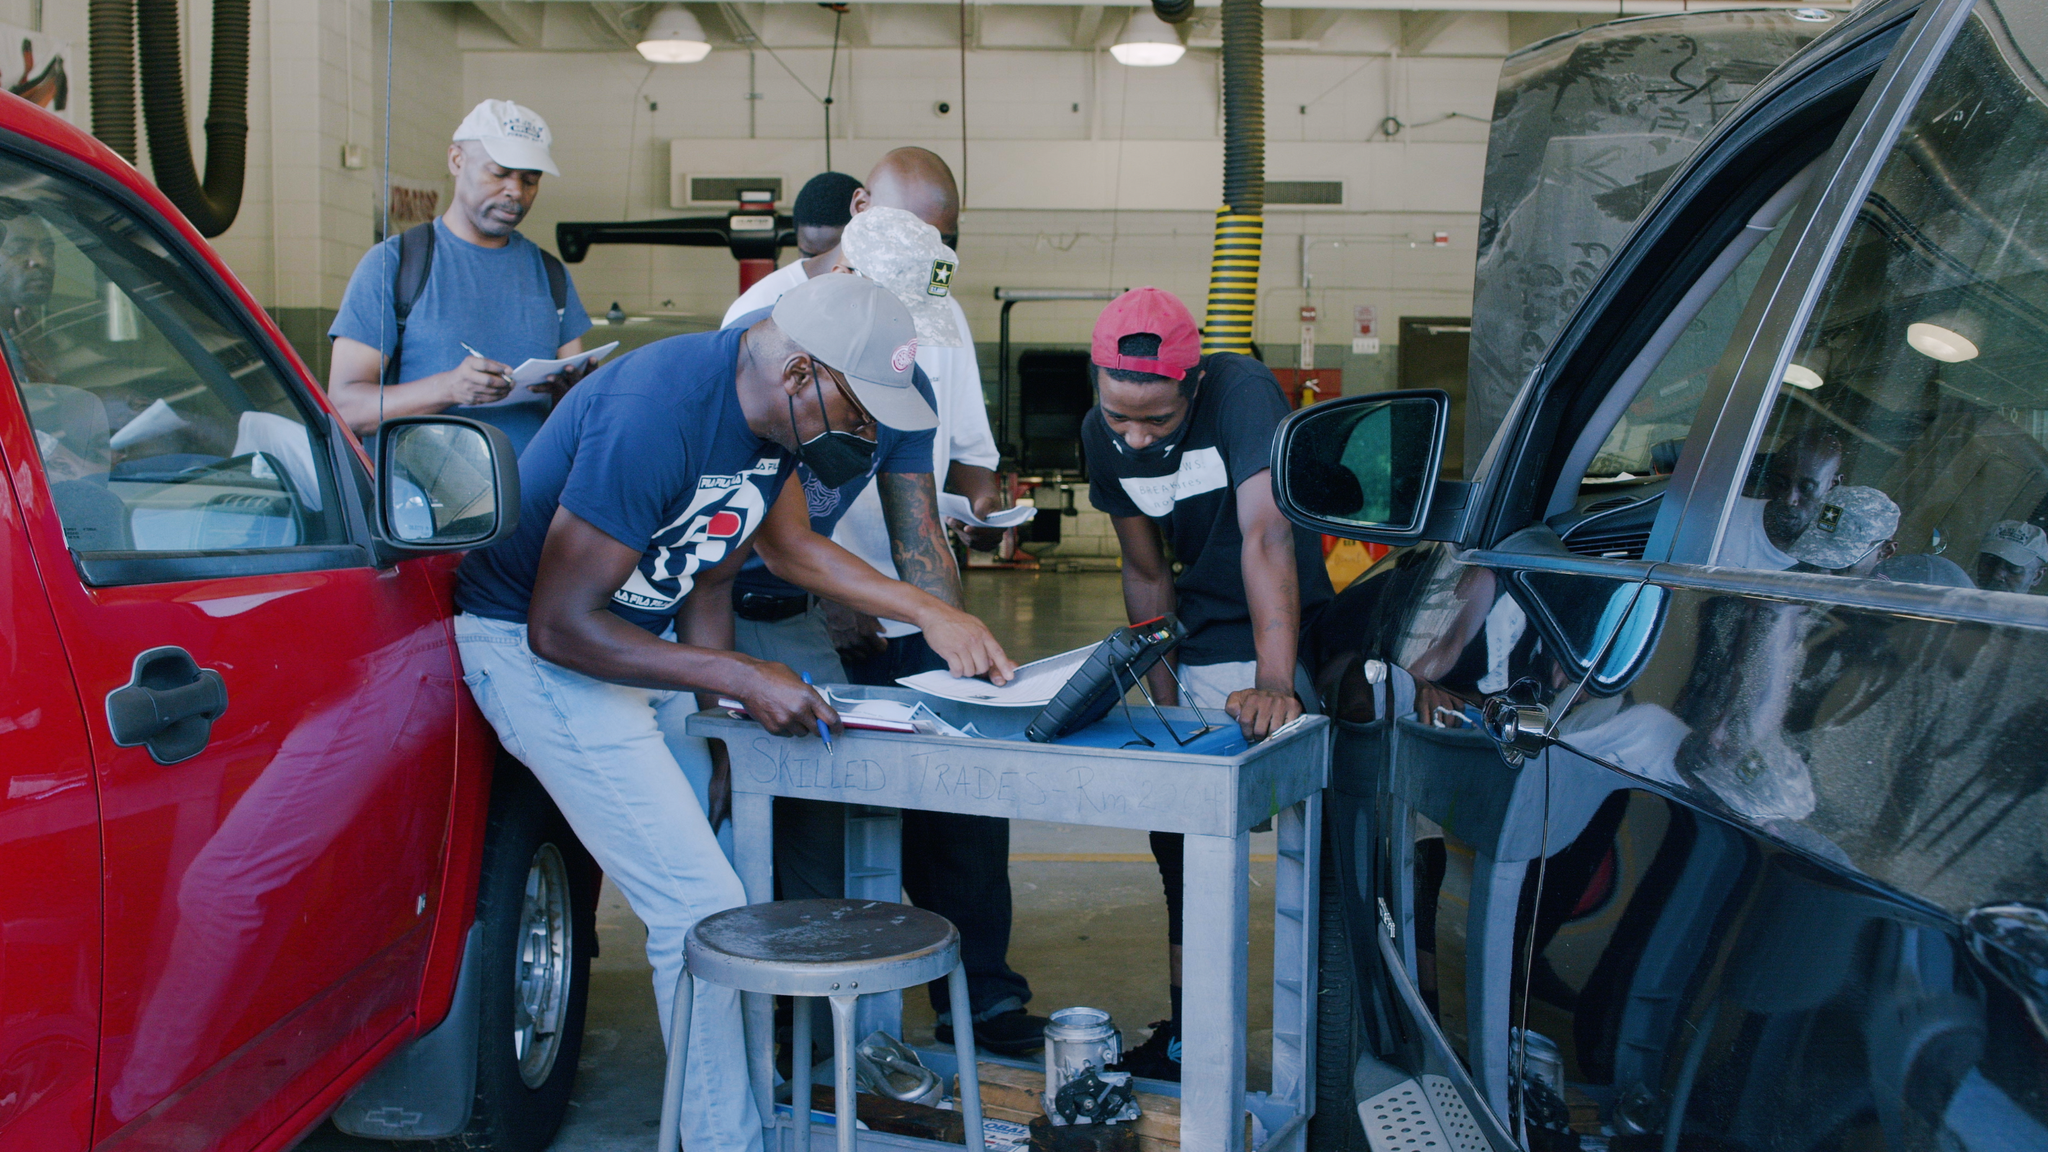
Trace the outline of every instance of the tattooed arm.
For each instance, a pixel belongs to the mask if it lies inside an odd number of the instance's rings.
[[[959,573],[938,514],[935,483],[930,473],[881,473],[875,479],[890,540],[891,558],[901,579],[951,606],[961,607],[963,599]]]
[[[935,486],[930,473],[880,473],[875,478],[890,540],[891,558],[901,579],[949,605],[960,608],[963,601],[958,571],[937,511]],[[886,650],[878,618],[828,599],[824,605],[830,639],[844,660],[865,661]]]

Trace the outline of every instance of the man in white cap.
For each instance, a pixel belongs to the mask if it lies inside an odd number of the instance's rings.
[[[2048,558],[2048,534],[2039,526],[2022,521],[2002,520],[1993,525],[1983,538],[1976,566],[1976,584],[1981,589],[2028,593],[2039,583]]]
[[[512,366],[530,359],[565,359],[578,354],[591,323],[561,262],[516,231],[534,203],[543,174],[560,175],[550,155],[551,133],[539,114],[509,100],[485,100],[472,110],[455,132],[447,155],[455,189],[445,214],[376,246],[359,262],[329,333],[333,343],[328,392],[343,419],[360,435],[372,434],[384,418],[444,412],[486,420],[503,429],[521,451],[537,432],[551,405],[579,379],[587,364],[578,364],[536,385],[518,386],[511,379]]]
[[[704,740],[684,735],[685,717],[723,697],[737,698],[773,734],[807,740],[840,720],[824,698],[787,666],[733,652],[732,580],[751,543],[774,573],[806,591],[919,623],[954,673],[1008,679],[1015,667],[980,621],[905,582],[891,581],[812,530],[803,487],[783,484],[799,462],[835,488],[870,470],[880,429],[929,430],[937,418],[913,385],[915,334],[910,314],[887,289],[857,276],[823,276],[789,292],[768,315],[746,326],[659,340],[601,369],[571,393],[521,458],[520,527],[506,541],[466,556],[458,575],[456,632],[467,684],[504,746],[530,768],[645,925],[664,1036],[688,931],[703,917],[744,902],[745,894],[715,835],[712,759]],[[684,1142],[691,1152],[756,1152],[763,1137],[748,1083],[737,992],[699,981],[693,995]]]

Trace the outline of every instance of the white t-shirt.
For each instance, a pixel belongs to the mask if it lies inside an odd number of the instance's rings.
[[[1763,518],[1766,501],[1756,498],[1738,497],[1714,563],[1719,566],[1780,571],[1791,569],[1798,561],[1772,544],[1765,530]]]
[[[948,299],[962,342],[955,347],[920,345],[916,361],[929,377],[937,403],[938,429],[934,441],[933,480],[942,492],[951,462],[995,469],[1001,460],[993,439],[970,328],[958,301]],[[832,539],[887,576],[897,578],[877,485],[868,484],[838,524]],[[772,306],[786,291],[807,279],[801,258],[758,280],[729,307],[721,324],[729,324],[748,312]],[[906,622],[883,620],[884,635],[892,638],[918,632],[917,627]]]

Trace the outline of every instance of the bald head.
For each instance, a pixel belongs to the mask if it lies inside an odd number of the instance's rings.
[[[958,232],[959,194],[954,177],[944,160],[929,150],[918,147],[902,147],[887,153],[869,174],[864,188],[854,193],[852,204],[854,213],[861,212],[872,206],[892,207],[908,211],[938,230],[950,245]]]

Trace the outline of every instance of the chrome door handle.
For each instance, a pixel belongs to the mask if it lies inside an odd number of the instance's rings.
[[[1539,753],[1547,746],[1550,717],[1546,708],[1539,704],[1517,702],[1504,694],[1487,698],[1483,710],[1483,722],[1486,732],[1496,743],[1504,760],[1512,766],[1517,766],[1527,757]]]
[[[129,683],[108,693],[105,703],[110,732],[116,745],[130,747],[142,744],[159,764],[174,764],[198,755],[209,741],[211,724],[223,714],[228,703],[224,682],[218,671],[200,668],[187,651],[173,645],[146,650],[136,657]]]
[[[2048,1037],[2048,910],[2037,904],[2016,902],[1981,906],[1966,912],[1963,922],[1967,945],[1974,957],[2019,997],[2041,1034]]]

